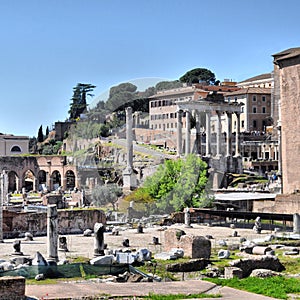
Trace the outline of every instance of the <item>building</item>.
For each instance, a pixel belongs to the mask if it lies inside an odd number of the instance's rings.
[[[264,175],[270,172],[277,172],[278,168],[279,153],[279,149],[277,136],[274,136],[272,128],[273,124],[273,102],[274,78],[273,73],[266,73],[245,80],[237,84],[240,88],[239,90],[225,94],[225,101],[231,102],[231,101],[243,103],[242,112],[240,117],[241,139],[241,150],[243,158],[243,163],[244,169],[249,169]],[[236,119],[232,119],[234,123],[233,130],[236,126]]]
[[[29,152],[29,137],[25,136],[17,136],[4,134],[0,134],[0,156],[8,156],[24,154],[28,154]]]
[[[273,88],[274,86],[274,81],[273,74],[271,73],[264,73],[266,74],[261,74],[250,78],[240,82],[236,84],[237,87],[242,88],[254,87],[263,88]]]
[[[245,132],[257,134],[261,134],[266,132],[266,127],[270,125],[271,109],[271,88],[251,87],[246,87],[236,91],[225,94],[225,101],[229,102],[229,103],[233,101],[243,103],[242,112],[240,118],[240,124],[241,132]],[[233,121],[235,125],[236,127],[236,118]]]
[[[277,124],[279,131],[279,142],[281,150],[282,180],[282,192],[285,194],[289,194],[297,192],[300,190],[299,172],[300,159],[300,117],[300,51],[300,47],[296,48],[291,48],[273,55],[274,61],[274,89],[275,93],[274,106],[278,106],[278,111],[275,115],[277,121],[278,120]]]

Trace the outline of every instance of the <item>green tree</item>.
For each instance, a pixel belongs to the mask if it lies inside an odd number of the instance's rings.
[[[201,196],[205,191],[205,187],[207,183],[207,178],[206,174],[207,164],[194,154],[190,154],[184,159],[168,160],[162,165],[158,169],[153,175],[145,180],[144,187],[145,191],[153,198],[156,199],[156,205],[159,210],[168,213],[181,210],[185,207],[199,207],[203,203]]]
[[[200,81],[204,81],[208,84],[211,85],[215,84],[216,78],[215,79],[215,74],[211,71],[207,69],[203,68],[196,68],[186,72],[180,79],[179,78],[180,82],[188,83],[186,84],[199,83]]]
[[[137,98],[137,94],[136,89],[137,91],[137,86],[136,86],[131,83],[122,83],[117,86],[115,86],[111,88],[109,93],[109,97],[105,105],[105,108],[112,112],[116,110],[125,103],[130,102]]]
[[[39,127],[37,140],[39,143],[43,142],[44,138],[43,130],[42,125]]]
[[[46,129],[46,131],[45,134],[47,138],[49,134],[49,127],[47,126]]]
[[[87,108],[87,104],[86,99],[87,101],[87,96],[93,97],[92,91],[93,91],[96,86],[89,84],[78,83],[73,89],[73,95],[71,99],[70,109],[69,110],[70,120],[75,120],[80,117],[80,113],[81,115]]]
[[[95,206],[99,207],[104,206],[108,204],[112,204],[113,210],[115,210],[115,205],[118,199],[118,197],[122,195],[122,189],[116,184],[108,184],[106,185],[98,186],[93,189],[91,197],[93,202]]]
[[[155,87],[156,92],[157,91],[173,89],[178,88],[183,86],[182,82],[178,81],[179,80],[176,80],[172,81],[162,81],[157,83]]]

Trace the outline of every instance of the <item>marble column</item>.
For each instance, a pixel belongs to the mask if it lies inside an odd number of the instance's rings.
[[[191,150],[190,151],[191,137],[191,131],[190,133],[191,124],[190,111],[187,110],[186,113],[186,136],[185,151],[185,155],[186,155],[190,154]]]
[[[236,148],[235,152],[235,156],[240,156],[240,113],[236,113],[237,120],[236,127],[236,143],[235,148]]]
[[[48,205],[47,210],[47,251],[48,259],[51,261],[58,261],[58,221],[57,206],[52,204],[53,205]]]
[[[230,112],[226,112],[227,116],[227,133],[226,131],[227,136],[226,143],[226,156],[231,156],[232,154],[232,113]]]
[[[216,132],[217,136],[216,141],[216,156],[220,156],[221,154],[221,113],[220,111],[216,111],[217,115]]]
[[[180,156],[181,156],[182,152],[182,110],[178,110],[177,113],[177,155]]]
[[[208,111],[206,113],[206,151],[205,155],[208,156],[212,155],[211,154],[211,113],[212,112]]]

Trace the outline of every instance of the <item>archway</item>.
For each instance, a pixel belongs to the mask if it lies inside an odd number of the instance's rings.
[[[18,176],[15,171],[12,171],[8,172],[8,192],[10,192],[14,193],[14,192],[19,190],[18,181]]]
[[[66,173],[66,189],[73,189],[75,186],[75,175],[73,171],[72,170],[68,170]]]
[[[55,170],[56,171],[53,171],[52,175],[52,179],[53,189],[56,190],[61,186],[61,175],[59,171]]]
[[[21,153],[22,151],[20,147],[18,146],[14,146],[11,148],[11,152],[14,153]]]
[[[24,189],[25,187],[26,192],[30,191],[35,190],[35,177],[34,173],[30,170],[28,170],[24,173],[23,184]]]
[[[39,185],[38,187],[39,191],[46,191],[47,189],[47,176],[45,171],[44,170],[40,170],[38,173],[38,185]]]

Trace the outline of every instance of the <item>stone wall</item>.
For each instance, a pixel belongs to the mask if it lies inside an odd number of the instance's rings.
[[[300,163],[300,117],[299,119],[300,111],[300,107],[299,103],[300,95],[300,48],[292,48],[274,55],[274,64],[279,67],[279,69],[275,68],[276,74],[279,70],[280,98],[279,113],[281,120],[281,132],[282,176],[283,180],[282,184],[283,188],[283,194],[291,194],[296,190],[300,190],[300,184],[298,174],[298,167]]]
[[[34,235],[46,235],[47,229],[47,212],[33,213],[34,212],[26,213],[20,213],[4,210],[3,219],[3,232],[4,238],[17,238],[21,236],[26,232],[30,232]],[[58,210],[58,230],[60,235],[61,234],[82,233],[85,229],[93,229],[95,223],[98,222],[105,224],[106,222],[106,218],[104,212],[100,210],[85,210],[80,209],[76,210]]]
[[[15,277],[5,276],[4,277],[0,277],[0,300],[8,300],[6,299],[15,300],[21,300],[26,299],[25,294],[25,278],[20,276]]]
[[[293,194],[280,194],[276,195],[275,201],[273,200],[267,200],[253,201],[253,212],[275,213],[280,214],[293,214],[300,211],[300,193],[295,193]]]

